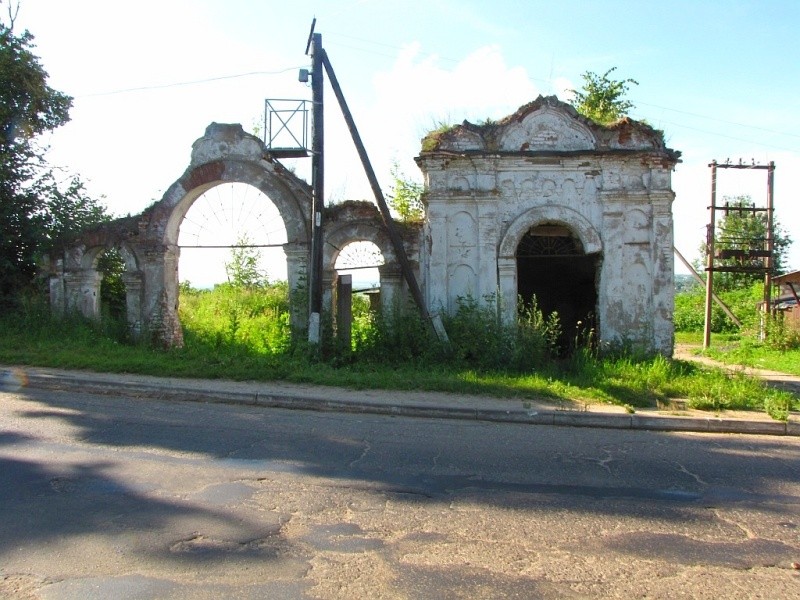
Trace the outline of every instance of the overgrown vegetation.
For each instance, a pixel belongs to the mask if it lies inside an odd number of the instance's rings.
[[[787,325],[782,313],[767,315],[762,312],[764,260],[762,254],[769,236],[768,218],[765,212],[752,210],[754,205],[749,195],[725,196],[722,205],[728,209],[723,211],[714,233],[715,265],[732,269],[714,273],[714,290],[741,322],[741,327],[735,324],[715,302],[712,306],[710,328],[712,333],[719,334],[704,354],[726,363],[778,371],[800,375],[800,331]],[[674,319],[676,331],[684,337],[694,334],[699,345],[705,322],[705,287],[696,284],[676,293]],[[772,230],[773,255],[771,267],[776,275],[784,270],[787,251],[793,241],[776,220]],[[783,410],[770,401],[765,403],[771,413],[782,414]],[[704,243],[700,248],[701,255],[708,253]]]
[[[69,96],[50,87],[47,74],[34,53],[34,37],[28,30],[18,34],[14,29],[17,7],[9,6],[6,22],[0,22],[0,221],[2,228],[0,239],[0,310],[11,310],[35,285],[37,262],[62,239],[82,228],[108,219],[99,203],[87,195],[82,182],[77,176],[65,176],[44,161],[46,149],[40,141],[44,134],[68,122],[72,100]]]
[[[424,217],[424,205],[422,201],[422,197],[424,190],[423,184],[412,180],[404,173],[400,169],[398,164],[394,163],[391,170],[391,175],[393,182],[392,188],[388,195],[388,201],[390,206],[402,222],[420,222]]]
[[[742,322],[742,327],[737,327],[715,303],[712,309],[711,330],[714,334],[710,347],[704,351],[705,355],[724,363],[782,372],[800,376],[800,331],[787,325],[781,312],[767,317],[760,311],[758,303],[763,299],[763,283],[752,283],[748,288],[737,287],[719,292],[719,296]],[[700,346],[704,326],[705,289],[698,285],[676,295],[674,318],[678,340]],[[710,381],[707,390],[700,390],[693,398],[693,407],[717,410],[739,405],[751,395],[759,393],[749,388],[750,380],[742,375],[729,376],[722,379]],[[764,409],[773,417],[785,419],[793,406],[797,407],[798,402],[787,397],[769,396],[763,400]]]
[[[616,80],[609,77],[617,67],[613,67],[601,75],[591,72],[586,72],[581,75],[584,82],[581,90],[570,90],[574,95],[570,102],[575,109],[582,115],[604,125],[610,124],[624,117],[635,105],[624,97],[629,90],[629,84],[638,85],[638,82],[630,78],[620,80]]]
[[[259,268],[261,253],[259,249],[253,246],[248,234],[240,235],[231,250],[230,260],[225,263],[225,269],[229,284],[235,287],[250,289],[263,287],[267,285],[268,279],[268,274]]]
[[[229,282],[212,290],[197,290],[183,284],[179,299],[186,347],[168,350],[132,340],[126,321],[122,258],[112,250],[100,258],[99,268],[105,275],[101,290],[102,318],[95,323],[75,314],[53,318],[41,291],[33,285],[37,259],[80,229],[108,219],[103,208],[87,194],[79,177],[60,177],[43,159],[45,149],[36,143],[39,136],[67,122],[72,98],[47,86],[47,75],[34,54],[33,35],[13,32],[13,13],[8,23],[0,23],[0,221],[4,226],[0,245],[0,362],[169,376],[290,381],[363,388],[432,390],[520,398],[547,398],[555,402],[610,402],[632,411],[667,398],[689,398],[693,406],[716,411],[726,409],[763,409],[782,419],[797,402],[791,395],[772,390],[753,380],[676,361],[621,351],[599,357],[590,340],[583,340],[569,357],[560,356],[557,346],[561,331],[557,318],[545,318],[535,306],[521,309],[516,323],[509,324],[500,319],[495,298],[462,298],[457,311],[445,321],[452,342],[447,346],[440,344],[414,308],[400,306],[389,313],[373,314],[362,297],[355,304],[353,342],[347,347],[333,340],[329,315],[325,320],[327,336],[322,352],[312,351],[290,331],[290,303],[286,283],[268,283],[267,274],[259,272],[257,254],[246,239],[240,240],[227,267]],[[624,97],[634,80],[610,80],[611,69],[601,76],[585,72],[583,89],[572,103],[583,115],[605,124],[617,120],[633,107]],[[394,208],[405,221],[422,219],[421,187],[395,171]],[[441,122],[423,139],[423,151],[432,151],[452,126]],[[785,353],[798,342],[776,322],[769,324]],[[697,319],[686,313],[682,327],[696,327]]]
[[[181,349],[164,350],[128,340],[122,327],[109,317],[96,324],[74,315],[62,320],[53,319],[43,302],[29,299],[16,313],[0,315],[0,363],[79,368],[158,375],[257,380],[279,380],[360,388],[439,391],[524,399],[545,399],[554,403],[593,402],[614,403],[633,411],[670,398],[688,398],[694,407],[715,411],[735,409],[768,410],[779,418],[797,402],[791,395],[766,388],[759,382],[743,376],[731,377],[718,370],[708,370],[683,362],[625,352],[600,357],[590,346],[582,345],[568,358],[558,357],[555,351],[560,328],[556,318],[545,319],[535,307],[525,311],[513,327],[502,322],[491,297],[481,302],[464,297],[457,312],[445,321],[452,345],[443,347],[413,307],[400,306],[390,314],[370,313],[368,300],[361,298],[354,303],[354,335],[350,348],[328,341],[320,354],[310,352],[303,339],[292,339],[289,324],[289,300],[285,282],[254,288],[224,284],[212,290],[196,290],[185,284],[181,287],[181,316],[186,346]]]
[[[430,152],[436,150],[440,139],[443,135],[453,130],[458,125],[445,121],[441,120],[439,121],[435,121],[429,132],[423,137],[421,144],[421,150],[424,152]]]

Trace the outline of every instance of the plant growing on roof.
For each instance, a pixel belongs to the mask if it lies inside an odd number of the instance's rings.
[[[615,80],[608,77],[617,67],[613,67],[601,75],[588,71],[582,74],[584,82],[581,90],[568,90],[575,95],[570,101],[571,105],[582,115],[604,125],[612,123],[627,115],[628,111],[634,108],[633,103],[623,97],[628,93],[630,83],[638,86],[638,82],[630,78],[619,80]]]

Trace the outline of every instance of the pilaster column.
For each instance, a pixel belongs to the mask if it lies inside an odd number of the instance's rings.
[[[285,254],[287,263],[287,276],[289,291],[290,319],[290,325],[293,337],[300,335],[307,330],[307,323],[309,303],[308,291],[309,289],[308,270],[310,251],[309,244],[298,242],[283,244],[283,250]]]
[[[405,299],[406,294],[404,294],[403,279],[400,267],[396,264],[385,264],[378,267],[380,278],[380,309],[385,315],[389,315],[397,310]]]
[[[76,310],[86,317],[92,319],[100,319],[100,284],[104,275],[93,269],[85,269],[78,271],[72,271],[64,273],[64,286],[65,306],[67,310]]]
[[[127,320],[131,335],[135,338],[139,338],[141,334],[143,317],[142,313],[143,281],[143,276],[141,272],[136,271],[134,272],[124,272],[121,276],[126,292],[126,312]]]
[[[517,283],[517,262],[515,257],[499,257],[497,262],[498,266],[498,290],[500,296],[498,300],[501,312],[501,317],[506,324],[512,324],[516,321],[517,299],[518,294]]]

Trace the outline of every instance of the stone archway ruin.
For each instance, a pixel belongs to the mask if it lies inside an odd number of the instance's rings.
[[[600,345],[626,344],[648,352],[673,353],[673,235],[671,174],[681,154],[665,146],[662,133],[628,118],[605,127],[580,116],[572,107],[552,97],[540,97],[499,122],[475,125],[468,122],[427,136],[416,159],[425,179],[425,220],[422,226],[401,227],[404,245],[430,315],[453,310],[462,297],[497,302],[504,320],[514,322],[520,288],[539,286],[547,266],[519,260],[518,249],[525,236],[549,226],[574,238],[585,263],[574,262],[576,276],[595,269],[594,277],[574,293],[592,296]],[[137,216],[120,219],[87,232],[51,260],[51,303],[57,311],[78,310],[89,317],[98,315],[99,276],[95,268],[96,257],[105,249],[116,248],[125,256],[128,318],[132,330],[168,346],[183,344],[177,312],[178,230],[190,206],[202,193],[222,182],[243,182],[260,190],[276,205],[286,228],[288,242],[284,245],[290,291],[303,289],[310,258],[311,187],[280,164],[259,139],[244,132],[240,125],[212,124],[193,146],[189,168],[165,193],[162,199]],[[366,202],[348,202],[327,208],[324,222],[323,281],[327,290],[333,283],[337,250],[359,239],[377,244],[387,262],[380,268],[383,305],[387,307],[406,294],[393,248],[376,206]],[[292,331],[305,330],[307,307],[293,307]],[[330,293],[326,293],[324,309],[330,311]]]
[[[274,203],[284,223],[288,240],[283,249],[286,256],[289,289],[293,292],[301,291],[306,285],[310,243],[311,190],[308,184],[298,178],[272,157],[261,140],[244,132],[241,125],[214,124],[207,128],[205,135],[193,144],[190,165],[181,177],[167,190],[162,199],[137,216],[118,219],[85,232],[73,244],[51,258],[50,291],[51,304],[57,312],[75,310],[90,318],[98,318],[100,313],[99,289],[102,276],[96,269],[97,256],[108,249],[120,249],[126,266],[123,276],[127,292],[127,316],[130,329],[134,335],[145,335],[163,346],[180,346],[184,342],[178,315],[178,262],[180,254],[178,243],[180,225],[192,204],[205,192],[219,184],[236,182],[250,185],[262,192]],[[367,240],[378,244],[387,260],[381,271],[385,298],[392,298],[402,294],[399,272],[392,249],[376,208],[368,203],[352,203],[332,207],[325,227],[329,230],[325,269],[330,285],[336,256],[330,249],[353,240]],[[306,327],[304,307],[294,306],[291,317],[292,331],[301,332]]]
[[[183,337],[177,313],[178,297],[178,235],[181,222],[194,201],[207,190],[222,183],[235,182],[249,184],[264,193],[276,206],[286,226],[288,242],[284,247],[290,290],[300,289],[308,262],[310,195],[309,186],[286,169],[269,155],[260,139],[244,132],[240,125],[211,124],[203,137],[194,143],[189,166],[182,176],[167,190],[162,199],[137,216],[120,219],[85,232],[75,244],[50,260],[54,268],[50,281],[51,303],[57,311],[77,310],[89,317],[97,317],[100,276],[91,257],[108,248],[124,248],[129,256],[123,278],[128,288],[128,320],[133,333],[141,333],[166,346],[182,345]],[[302,314],[293,314],[293,326],[302,327]]]

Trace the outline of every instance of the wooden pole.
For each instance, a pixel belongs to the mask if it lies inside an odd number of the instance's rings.
[[[397,230],[366,151],[327,54],[322,50],[322,61],[329,78],[332,89],[336,97],[367,176],[389,236],[399,260],[401,269],[413,297],[424,319],[431,323],[440,341],[447,343],[448,339],[443,324],[439,315],[430,316],[420,289],[412,270],[401,238]]]
[[[313,25],[310,43],[312,57],[312,113],[313,117],[312,150],[312,187],[311,258],[309,273],[309,317],[308,340],[311,344],[319,344],[321,340],[321,328],[323,264],[323,220],[324,198],[324,121],[323,84],[324,80],[322,63],[323,53],[321,34],[313,33]]]
[[[711,193],[710,222],[707,231],[707,271],[706,288],[705,313],[704,336],[703,348],[706,349],[710,347],[711,335],[711,312],[713,292],[714,256],[715,230],[716,196],[716,188],[717,166],[716,160],[709,165],[711,168]]]
[[[706,282],[697,272],[694,268],[678,250],[674,246],[673,248],[674,252],[685,266],[689,269],[690,273],[696,281],[705,286]],[[712,293],[713,300],[719,305],[726,314],[738,327],[743,326],[741,322],[721,299],[716,293]]]
[[[764,311],[763,316],[766,322],[772,312],[771,300],[772,294],[772,272],[774,265],[774,226],[773,207],[774,173],[775,166],[773,160],[768,163],[767,182],[767,237],[766,244],[767,256],[764,260],[765,273],[764,280]],[[762,339],[766,337],[767,327],[762,327]]]

